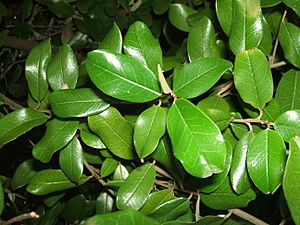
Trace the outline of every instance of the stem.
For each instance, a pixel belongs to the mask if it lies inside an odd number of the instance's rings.
[[[8,225],[18,222],[22,222],[24,220],[31,219],[35,219],[39,218],[39,216],[36,212],[32,211],[34,212],[27,213],[14,217],[7,221],[0,221],[0,224],[3,225]]]
[[[256,123],[267,125],[268,127],[273,126],[275,125],[272,122],[259,119],[260,118],[249,118],[247,119],[232,119],[231,122],[238,123],[243,123],[247,124]]]
[[[168,178],[169,178],[169,179],[174,181],[174,178],[168,173],[161,168],[156,165],[154,166],[157,172],[162,175]]]
[[[278,68],[287,64],[285,61],[281,61],[281,62],[270,64],[270,68],[273,69],[274,68]]]
[[[23,106],[17,103],[11,99],[7,97],[1,93],[0,92],[0,97],[4,102],[4,104],[8,105],[11,109],[16,110],[16,109],[20,109],[24,108]]]
[[[246,213],[246,212],[239,209],[232,209],[228,211],[235,215],[239,217],[256,225],[268,225],[270,224],[266,223],[263,221],[248,213]]]
[[[233,86],[233,81],[228,81],[230,82],[225,83],[218,93],[216,95],[220,97],[222,97],[224,93],[225,93],[230,90],[231,90],[231,89]]]
[[[286,220],[284,218],[280,223],[279,225],[285,225],[286,224]]]
[[[195,215],[195,221],[198,221],[200,218],[200,195],[198,192],[196,204]]]

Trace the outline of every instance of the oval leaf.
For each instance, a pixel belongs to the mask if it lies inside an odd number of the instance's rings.
[[[79,71],[76,57],[72,49],[69,45],[65,43],[59,50],[57,54],[52,58],[54,59],[51,60],[47,70],[47,76],[49,84],[53,90],[69,89],[73,89],[76,87]]]
[[[176,95],[180,97],[187,98],[191,98],[196,97],[204,93],[210,89],[220,78],[226,71],[232,68],[232,63],[226,60],[219,58],[201,58],[203,59],[198,59],[186,65],[174,74],[173,86],[173,90]]]
[[[64,118],[73,117],[84,117],[99,113],[103,111],[110,106],[105,102],[97,95],[95,91],[89,88],[79,88],[81,89],[67,90],[60,90],[52,92],[49,96],[49,100],[51,107],[53,111],[56,116]]]
[[[118,209],[123,209],[130,208],[138,210],[143,206],[146,201],[151,190],[154,184],[156,173],[153,164],[145,164],[135,169],[124,182],[121,186],[118,192],[116,203]]]
[[[88,124],[91,130],[98,135],[111,152],[117,156],[126,159],[133,159],[134,157],[133,140],[132,142],[133,136],[133,129],[129,122],[126,121],[118,111],[118,110],[112,107],[110,107],[100,114],[88,117]]]
[[[229,36],[231,28],[232,20],[232,8],[233,0],[216,0],[216,11],[219,22],[224,32],[227,36]]]
[[[189,25],[187,21],[187,17],[193,14],[197,13],[197,11],[190,7],[183,4],[173,4],[169,7],[168,18],[169,16],[170,23],[178,29],[182,31],[188,32],[191,28]]]
[[[25,75],[28,85],[31,96],[38,102],[42,100],[46,94],[48,89],[47,76],[47,68],[51,59],[52,55],[51,54],[51,46],[50,39],[47,39],[39,44],[31,50],[26,60],[25,71]]]
[[[122,35],[120,30],[117,24],[114,22],[112,27],[108,33],[106,35],[102,41],[101,41],[99,46],[98,49],[103,49],[110,50],[117,53],[121,53],[122,51]]]
[[[260,109],[264,107],[266,103],[272,99],[273,91],[273,81],[271,72],[269,64],[264,54],[260,50],[256,49],[251,49],[240,53],[236,56],[235,63],[234,83],[240,95],[244,102],[251,104],[254,108]]]
[[[84,130],[82,129],[80,133],[81,140],[88,146],[93,148],[100,149],[105,149],[106,147],[105,145],[98,136],[94,134],[88,130]]]
[[[114,198],[106,192],[101,192],[103,193],[100,193],[96,200],[96,214],[100,214],[109,213],[113,210],[114,204]]]
[[[274,193],[281,184],[286,158],[285,144],[281,136],[276,132],[272,130],[264,130],[257,134],[252,141],[249,147],[247,154],[247,166],[249,174],[252,180],[259,190],[266,194],[270,193]]]
[[[78,126],[78,121],[64,121],[56,119],[53,119],[47,123],[47,127],[46,131],[44,135],[37,144],[33,147],[32,151],[33,157],[45,163],[49,162],[51,159],[53,154],[65,146],[71,141],[75,134],[77,130]]]
[[[34,127],[38,126],[44,123],[48,120],[48,117],[44,114],[40,112],[35,111],[29,108],[25,108],[23,109],[17,110],[13,112],[8,114],[0,119],[0,148],[7,143],[14,140],[18,137],[30,130]]]
[[[105,177],[108,176],[113,173],[116,169],[118,165],[118,161],[113,158],[106,158],[103,163],[101,167],[101,177]]]
[[[58,17],[61,18],[67,18],[72,16],[75,14],[75,10],[73,8],[68,2],[69,1],[61,0],[47,0],[46,2],[48,7],[50,11]]]
[[[141,159],[146,157],[152,153],[156,148],[160,139],[164,134],[166,130],[166,113],[165,109],[157,106],[152,106],[154,107],[149,108],[140,114],[135,124],[134,131],[134,143],[136,151],[138,155]]]
[[[100,90],[109,95],[116,98],[133,102],[146,102],[157,98],[161,95],[157,76],[153,73],[141,63],[137,60],[129,56],[118,54],[114,54],[108,51],[96,50],[88,53],[87,68],[88,73],[91,79]]]
[[[222,135],[219,129],[201,110],[185,99],[180,99],[175,101],[169,111],[167,124],[168,132],[171,138],[175,156],[182,164],[187,172],[194,176],[204,178],[210,176],[214,173],[218,173],[223,172],[226,155],[226,146]]]
[[[298,1],[296,0],[282,0],[283,3],[289,7],[293,9],[298,16],[299,18],[300,16],[300,6]],[[278,1],[280,0],[276,0]]]

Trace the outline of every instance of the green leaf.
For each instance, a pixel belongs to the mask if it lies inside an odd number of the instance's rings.
[[[279,104],[280,106],[281,112],[284,112],[290,110],[296,109],[300,109],[300,71],[296,71],[292,69],[285,73],[282,78],[281,78],[277,87],[275,98]]]
[[[272,130],[263,130],[255,136],[250,145],[248,149],[247,156],[247,168],[251,179],[258,188],[261,191],[266,194],[270,193],[274,193],[281,184],[286,158],[285,144],[281,136],[276,132]]]
[[[96,200],[96,214],[103,214],[112,212],[114,205],[114,198],[106,192],[101,192],[103,193],[100,193]]]
[[[282,0],[283,3],[287,6],[293,9],[298,16],[299,18],[300,16],[300,6],[298,1],[296,0]]]
[[[258,47],[266,56],[270,55],[271,51],[273,47],[273,42],[271,30],[269,25],[264,17],[263,18],[263,36],[261,41]]]
[[[104,38],[100,43],[98,49],[103,49],[110,50],[117,53],[121,53],[122,51],[122,41],[123,41],[121,32],[117,24],[114,22],[112,27],[109,32],[108,32]]]
[[[187,21],[187,17],[195,13],[197,13],[197,11],[190,7],[183,4],[172,4],[169,8],[168,15],[170,23],[178,29],[182,31],[186,32],[190,31],[191,27],[189,25]]]
[[[205,58],[218,57],[220,56],[216,42],[215,35],[215,31],[212,23],[210,19],[206,17],[204,17],[192,27],[189,33],[187,41],[187,49],[190,62],[191,61],[193,61],[199,58]]]
[[[264,108],[265,104],[272,99],[273,91],[273,81],[271,72],[269,64],[265,56],[260,50],[256,49],[251,49],[240,53],[236,56],[235,63],[234,83],[237,90],[244,102],[251,104],[255,108],[259,109]]]
[[[67,146],[65,147],[60,151],[59,160],[60,167],[70,180],[75,183],[79,183],[83,172],[83,150],[81,145],[79,141],[76,137],[72,137],[74,138],[69,142]]]
[[[169,111],[167,124],[168,132],[171,138],[174,153],[177,159],[180,161],[187,172],[196,177],[205,178],[215,173],[219,173],[224,170],[226,154],[226,146],[222,135],[217,125],[206,116],[202,111],[187,100],[183,99],[180,99],[175,101]]]
[[[244,134],[234,149],[233,154],[232,163],[230,173],[230,178],[232,186],[236,193],[240,194],[244,193],[251,187],[250,178],[247,169],[246,159],[249,146],[252,141],[254,137],[254,133],[249,132],[245,134]]]
[[[33,0],[25,0],[22,2],[21,15],[22,20],[24,20],[28,19],[31,14],[32,9],[33,5]]]
[[[32,153],[34,157],[42,162],[46,163],[50,161],[54,153],[59,150],[65,146],[71,141],[75,134],[77,130],[78,126],[78,121],[66,121],[55,119],[53,119],[46,124],[47,128],[45,134],[33,148]]]
[[[189,208],[189,202],[187,198],[176,198],[166,202],[161,205],[150,215],[149,216],[157,220],[161,223],[167,222],[168,221],[173,220],[187,212]]]
[[[4,199],[4,192],[1,181],[0,183],[0,215],[1,215],[4,209],[4,202],[5,204]]]
[[[80,136],[82,141],[88,146],[92,148],[101,149],[105,149],[106,147],[104,143],[102,141],[96,134],[92,133],[87,125],[84,128],[80,127]]]
[[[277,103],[276,99],[272,99],[263,110],[263,114],[262,119],[265,120],[271,121],[274,122],[276,118],[280,115],[280,108],[278,102]]]
[[[84,224],[85,225],[114,225],[126,224],[135,225],[161,225],[158,222],[150,218],[145,216],[139,212],[136,211],[131,209],[125,209],[127,210],[119,211],[111,213],[96,215],[88,219]]]
[[[145,164],[132,171],[120,188],[116,200],[116,206],[120,209],[133,208],[131,209],[139,210],[143,206],[146,201],[151,190],[154,184],[156,173],[153,164]]]
[[[11,186],[12,190],[15,190],[28,184],[34,175],[37,171],[37,170],[34,159],[29,159],[24,161],[17,167],[17,168],[14,173],[11,182]]]
[[[279,41],[284,53],[284,57],[293,65],[299,68],[300,68],[300,42],[298,41],[300,37],[300,28],[294,24],[292,23],[287,22],[283,22],[280,27],[279,34]]]
[[[51,193],[68,189],[72,188],[77,186],[77,185],[71,182],[68,178],[63,172],[62,170],[47,169],[38,172],[34,175],[32,179],[26,189],[29,193],[36,195],[45,195]],[[88,179],[86,176],[82,176],[80,180],[80,184],[81,184],[85,183]]]
[[[50,208],[54,206],[65,194],[65,193],[58,192],[53,194],[52,195],[51,193],[49,197],[46,197],[43,201],[46,206]]]
[[[48,7],[50,11],[58,17],[61,18],[65,18],[73,16],[75,14],[75,10],[73,8],[68,2],[69,1],[63,0],[47,0],[46,2]]]
[[[159,206],[168,201],[174,199],[174,193],[172,189],[164,189],[166,190],[161,190],[151,193],[147,200],[143,206],[139,211],[145,215],[147,215],[151,214],[157,210]]]
[[[142,22],[138,21],[130,26],[124,39],[124,52],[128,55],[132,56],[138,60],[151,70],[154,74],[158,74],[157,64],[162,65],[162,51],[159,44],[152,34],[147,25]]]
[[[103,162],[102,157],[101,159],[101,154],[99,152],[89,151],[85,151],[83,152],[84,160],[85,160],[89,163],[92,164],[101,165]]]
[[[286,142],[289,142],[291,138],[295,137],[296,136],[300,136],[300,122],[299,124],[300,118],[300,110],[291,110],[283,113],[275,120],[274,125],[275,129],[283,138]]]
[[[25,71],[25,75],[28,85],[31,96],[38,102],[42,100],[46,94],[48,89],[47,76],[47,68],[51,59],[52,56],[51,51],[51,46],[50,39],[47,39],[36,46],[32,49],[28,56],[26,60]]]
[[[119,112],[118,110],[112,107],[110,107],[98,115],[88,117],[88,124],[91,130],[98,135],[110,151],[115,155],[121,158],[126,159],[134,159],[133,136],[133,129],[129,122],[126,121]]]
[[[233,10],[232,19],[235,23],[234,25],[234,29],[231,29],[229,36],[229,44],[230,48],[235,55],[242,51],[249,49],[258,47],[262,39],[263,35],[263,23],[262,14],[260,6],[260,0],[233,0]]]
[[[49,84],[53,90],[69,89],[73,89],[76,87],[79,71],[76,57],[72,49],[69,45],[65,43],[59,50],[57,54],[51,60],[47,70],[47,77]]]
[[[226,60],[219,58],[201,58],[203,59],[198,59],[188,64],[181,68],[178,72],[174,74],[173,83],[173,90],[176,95],[180,97],[187,98],[191,98],[196,97],[208,91],[220,78],[226,71],[232,68],[232,63]]]
[[[221,27],[226,35],[229,36],[231,30],[232,18],[232,13],[233,9],[232,8],[233,0],[216,0],[215,6],[218,19],[221,26]]]
[[[139,61],[129,56],[118,54],[113,54],[112,52],[96,50],[88,53],[87,68],[88,73],[91,79],[98,88],[105,93],[116,98],[133,102],[144,102],[152,100],[159,97],[161,95],[157,77]]]
[[[300,216],[299,212],[300,208],[300,163],[299,165],[300,157],[300,138],[297,136],[290,140],[290,148],[289,155],[287,161],[286,167],[284,172],[283,181],[283,190],[285,198],[293,219],[296,224],[300,224]]]
[[[160,139],[164,134],[166,130],[166,110],[158,106],[154,106],[149,108],[140,114],[135,124],[133,140],[134,140],[134,145],[139,158],[144,158],[150,155],[156,148]]]
[[[267,17],[265,17],[268,23],[272,33],[275,35],[273,36],[278,36],[279,29],[281,25],[282,13],[278,11],[275,11],[267,15],[265,16]]]
[[[122,180],[124,181],[129,175],[129,173],[125,166],[123,166],[123,165],[119,163],[114,172],[113,176],[113,180]]]
[[[161,15],[167,12],[170,6],[173,1],[174,0],[153,0],[152,2],[153,12],[158,15]]]
[[[249,189],[245,192],[241,194],[237,194],[232,188],[231,186],[229,176],[216,191],[212,193],[208,194],[203,193],[201,196],[201,200],[203,204],[204,204],[210,208],[218,210],[223,210],[235,208],[239,208],[246,207],[250,201],[254,200],[256,198],[256,194],[254,190],[251,188]]]
[[[38,126],[44,123],[48,120],[48,117],[44,114],[40,112],[35,111],[29,108],[23,108],[25,109],[20,109],[6,115],[0,119],[0,148],[7,143],[14,140],[18,137],[30,130],[34,127]]]
[[[49,225],[56,224],[58,222],[59,216],[62,212],[64,208],[64,205],[60,202],[59,202],[45,212],[45,208],[44,210],[42,208],[41,212],[43,210],[43,215],[39,218],[38,223],[39,225],[43,224],[44,225]]]
[[[51,105],[53,111],[56,116],[64,118],[73,117],[84,117],[99,113],[103,111],[109,107],[109,104],[102,100],[96,93],[93,89],[89,88],[82,88],[78,89],[60,90],[50,93],[49,97],[49,101]]]
[[[105,177],[110,175],[114,172],[118,165],[118,161],[113,158],[106,158],[103,163],[101,167],[101,177]]]
[[[279,4],[281,1],[282,0],[260,0],[260,3],[261,7],[272,7]]]

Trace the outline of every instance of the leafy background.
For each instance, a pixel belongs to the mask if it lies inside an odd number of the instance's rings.
[[[28,224],[197,224],[300,224],[300,163],[300,71],[300,5],[297,0],[126,0],[25,0],[0,2],[0,165],[0,204],[1,224],[20,222]]]

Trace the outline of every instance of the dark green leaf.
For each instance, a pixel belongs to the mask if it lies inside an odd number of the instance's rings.
[[[283,190],[284,194],[287,204],[295,223],[298,224],[300,223],[300,216],[299,212],[300,208],[300,163],[299,165],[300,157],[300,140],[299,136],[297,136],[290,140],[290,149],[288,158],[283,178]]]
[[[265,56],[260,50],[256,49],[251,49],[240,53],[236,56],[235,63],[234,83],[243,101],[250,104],[255,108],[259,109],[264,108],[265,104],[272,99],[273,91],[273,81],[271,72],[269,64]]]
[[[65,43],[59,50],[58,52],[53,58],[50,62],[50,63],[47,70],[47,77],[49,84],[53,90],[69,89],[73,89],[76,87],[79,71],[76,57],[73,51],[69,45]]]
[[[190,7],[183,4],[172,4],[169,8],[168,16],[171,24],[177,28],[178,29],[182,31],[188,32],[191,28],[188,23],[187,21],[187,17],[192,14],[197,13],[197,11]]]
[[[105,177],[108,176],[114,172],[118,165],[118,161],[113,158],[106,158],[103,163],[101,167],[101,177]]]
[[[154,74],[158,74],[157,64],[162,65],[162,51],[159,44],[152,34],[147,25],[142,22],[138,21],[130,26],[124,39],[124,52],[128,55],[132,56],[138,60],[150,69]]]
[[[267,17],[265,17],[273,34],[276,36],[278,35],[279,29],[281,24],[282,14],[282,13],[278,11],[275,11],[267,15],[265,16]]]
[[[82,175],[83,169],[83,150],[81,145],[79,141],[76,137],[72,137],[74,138],[69,142],[67,146],[65,147],[60,151],[59,160],[60,167],[70,180],[75,183],[79,183]]]
[[[93,89],[87,88],[82,88],[78,89],[60,90],[50,93],[49,97],[49,101],[51,105],[53,111],[56,116],[64,118],[73,117],[84,117],[99,113],[103,111],[109,107],[109,104],[102,100],[96,93]]]
[[[46,94],[48,89],[47,76],[47,68],[51,59],[52,55],[51,54],[51,46],[50,39],[48,39],[42,42],[32,49],[26,60],[25,71],[25,76],[28,83],[29,90],[32,97],[37,101],[41,101],[44,97]]]
[[[292,64],[297,67],[300,68],[300,42],[298,41],[300,38],[300,28],[294,24],[292,23],[287,22],[283,22],[281,25],[279,33],[279,41],[284,53],[285,58]]]
[[[122,35],[120,30],[117,24],[114,22],[112,27],[108,33],[106,34],[105,38],[101,41],[99,46],[98,49],[103,49],[110,50],[117,53],[121,53],[122,51]]]
[[[25,0],[22,2],[21,15],[22,20],[24,20],[28,19],[31,13],[33,5],[33,0]]]
[[[62,212],[64,208],[64,205],[60,202],[59,202],[56,204],[51,208],[46,211],[46,213],[39,218],[38,223],[40,225],[50,225],[57,224],[59,219],[59,216]]]
[[[60,191],[76,187],[76,184],[72,183],[65,175],[61,170],[48,169],[37,172],[32,179],[26,189],[29,193],[36,195],[44,195],[58,191]],[[82,176],[80,180],[80,184],[81,184],[85,183],[88,179],[86,176]]]
[[[271,51],[273,47],[273,41],[270,27],[265,18],[263,16],[263,36],[261,41],[258,47],[266,56],[270,55]]]
[[[152,2],[153,12],[158,15],[161,15],[167,12],[170,6],[173,1],[174,0],[153,0]]]
[[[296,109],[300,109],[300,71],[296,71],[292,69],[285,73],[281,79],[280,79],[276,92],[275,98],[279,104],[280,106],[281,112],[284,112],[290,110]]]
[[[96,50],[88,53],[87,70],[91,79],[100,90],[113,97],[133,102],[144,102],[152,100],[160,96],[160,89],[157,76],[147,68],[139,61],[129,56],[119,54],[115,54],[105,51]]]
[[[231,29],[229,36],[229,45],[234,54],[237,54],[242,51],[253,48],[258,47],[262,39],[263,35],[263,19],[261,10],[260,5],[260,0],[233,0],[233,8],[232,21],[234,21],[234,29]]]
[[[98,152],[84,151],[83,153],[84,161],[85,159],[88,163],[93,164],[100,165],[104,162],[103,161],[101,157],[101,154]]]
[[[101,192],[103,193],[100,193],[96,200],[96,214],[103,214],[112,212],[114,204],[114,198],[112,196],[105,192]]]
[[[232,68],[232,63],[226,60],[219,58],[201,58],[203,59],[198,59],[186,65],[182,68],[176,73],[174,74],[173,87],[174,92],[177,96],[187,98],[191,98],[196,97],[204,93],[210,89],[220,78],[226,71]]]
[[[4,199],[4,192],[1,181],[0,183],[0,216],[2,214],[4,207],[4,202],[5,204]]]
[[[280,0],[261,0],[260,4],[262,8],[263,7],[272,7],[280,3],[282,1]]]
[[[40,125],[46,122],[48,118],[46,115],[40,112],[35,111],[29,108],[23,108],[25,109],[20,109],[6,115],[0,119],[0,148],[7,143],[14,140],[21,135],[32,129],[32,128]]]
[[[300,122],[300,110],[291,110],[281,114],[275,121],[274,123],[275,129],[283,138],[286,142],[289,142],[291,138],[295,137],[296,136],[300,136],[300,125],[299,120]]]
[[[97,135],[91,132],[88,126],[84,127],[85,128],[80,127],[80,135],[81,139],[87,146],[98,149],[105,149],[106,147],[105,145]]]
[[[45,163],[50,161],[54,153],[59,150],[65,146],[71,141],[75,134],[77,130],[78,126],[78,121],[64,121],[56,119],[53,119],[47,123],[47,128],[45,134],[33,148],[32,153],[34,157],[35,158]]]
[[[210,176],[214,173],[219,173],[223,171],[225,167],[224,166],[226,155],[226,146],[222,135],[216,124],[198,108],[188,101],[184,99],[179,99],[174,102],[168,113],[168,132],[171,138],[174,153],[177,159],[179,159],[187,172],[194,176],[204,178]]]
[[[131,172],[129,176],[121,186],[118,192],[116,203],[117,207],[120,209],[133,208],[131,209],[139,210],[143,206],[146,201],[151,190],[154,184],[156,173],[153,164],[144,164]]]
[[[156,148],[160,139],[164,134],[166,130],[166,110],[158,106],[154,106],[149,108],[140,114],[136,122],[134,129],[134,134],[133,138],[136,151],[138,155],[141,159],[146,157],[150,155]]]
[[[43,200],[43,201],[46,206],[50,208],[54,206],[65,194],[66,193],[56,192],[58,193],[50,194],[51,195]]]
[[[73,16],[75,14],[75,10],[73,8],[68,2],[69,1],[63,0],[47,0],[46,2],[48,7],[50,11],[58,17],[61,18],[65,18]]]
[[[294,10],[296,14],[300,17],[300,6],[298,1],[296,0],[282,0],[283,3]]]
[[[232,18],[232,8],[233,0],[216,0],[216,11],[219,22],[224,32],[228,37],[229,35],[231,30]]]
[[[133,136],[133,129],[131,125],[124,119],[117,109],[113,108],[114,107],[110,107],[103,112],[99,114],[94,116],[88,117],[88,123],[91,130],[98,135],[111,152],[117,156],[126,159],[134,159]]]
[[[249,174],[252,180],[259,190],[266,194],[270,193],[274,193],[281,184],[286,158],[285,144],[281,136],[276,132],[272,130],[264,130],[257,134],[252,141],[248,149],[247,156],[247,166]]]

